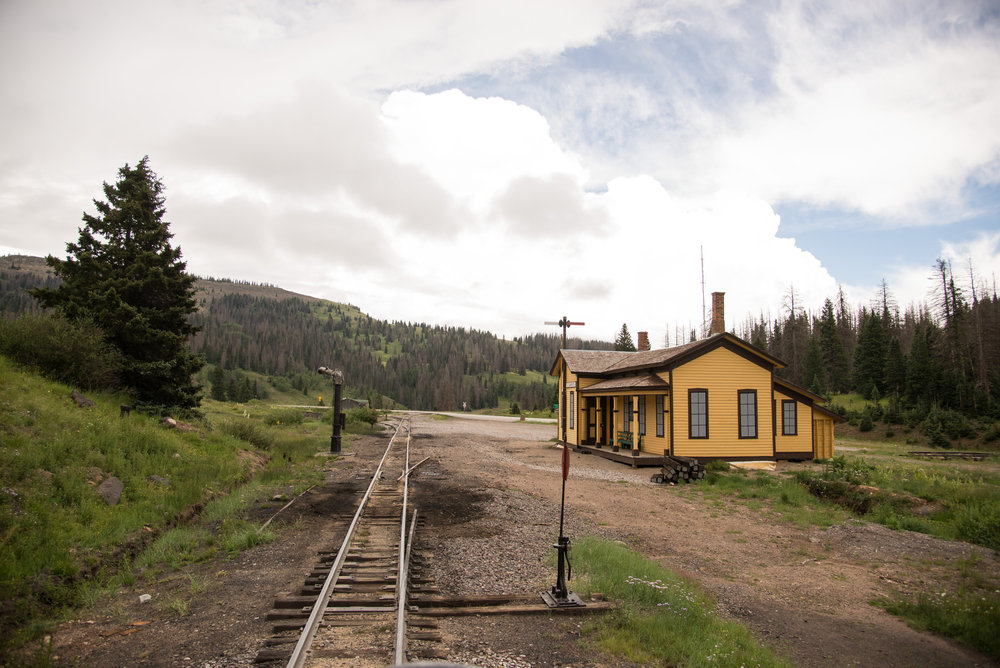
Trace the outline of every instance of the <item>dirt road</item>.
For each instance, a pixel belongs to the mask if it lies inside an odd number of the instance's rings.
[[[915,631],[868,602],[898,591],[949,593],[959,584],[954,574],[962,564],[974,563],[984,581],[1000,583],[1000,566],[993,551],[855,522],[825,530],[802,530],[774,518],[767,508],[752,510],[737,502],[705,500],[695,487],[668,487],[649,484],[649,472],[574,452],[567,489],[567,534],[576,539],[589,532],[621,540],[667,567],[688,576],[716,596],[720,613],[743,620],[760,640],[800,666],[959,666],[992,665],[988,658],[932,635]],[[251,549],[232,560],[196,565],[120,592],[102,602],[87,618],[65,624],[55,633],[57,663],[85,665],[159,665],[240,666],[249,664],[270,628],[264,617],[275,595],[299,585],[315,551],[329,547],[333,538],[324,528],[324,517],[350,503],[360,478],[386,440],[367,436],[351,444],[342,458],[327,465],[327,484],[303,496],[277,519],[282,540]],[[556,430],[552,425],[442,418],[414,416],[414,458],[431,458],[413,474],[415,497],[430,528],[423,538],[438,584],[445,593],[493,593],[544,590],[555,578],[544,561],[558,532],[560,450],[551,442]],[[445,642],[454,660],[493,666],[571,665],[586,666],[624,666],[628,663],[597,655],[579,642],[579,620],[469,619],[446,627]],[[187,600],[183,613],[163,603],[179,596]],[[137,603],[141,593],[152,594],[152,604]],[[262,507],[261,519],[275,511]]]

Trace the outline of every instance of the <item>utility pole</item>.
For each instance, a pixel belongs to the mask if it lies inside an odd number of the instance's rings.
[[[562,368],[560,407],[562,434],[562,439],[565,447],[567,440],[567,418],[568,408],[566,401],[567,366],[564,358]],[[556,325],[562,327],[562,342],[561,349],[565,349],[567,344],[567,328],[573,325],[581,326],[586,324],[583,322],[570,322],[566,315],[562,319],[556,322],[550,321],[545,322],[546,325]]]

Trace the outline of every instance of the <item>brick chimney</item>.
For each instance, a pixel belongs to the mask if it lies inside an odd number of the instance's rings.
[[[640,331],[638,334],[638,339],[637,350],[640,351],[650,350],[650,346],[648,336],[648,332]]]
[[[710,329],[710,335],[720,334],[725,332],[724,299],[724,292],[712,292],[712,317]]]

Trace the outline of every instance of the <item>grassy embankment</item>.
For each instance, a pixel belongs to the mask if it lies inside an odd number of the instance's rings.
[[[583,629],[586,639],[602,650],[642,665],[723,666],[790,666],[757,642],[747,628],[738,622],[725,620],[715,614],[713,600],[696,586],[640,555],[616,543],[587,536],[573,544],[574,581],[573,590],[585,597],[598,591],[619,603],[619,608],[596,620],[586,622]]]
[[[840,455],[822,465],[775,472],[725,470],[723,466],[714,466],[702,484],[680,489],[679,493],[702,498],[722,512],[732,499],[768,516],[770,521],[790,523],[803,528],[811,526],[826,527],[852,519],[875,522],[896,530],[913,530],[947,540],[964,541],[995,550],[1000,549],[1000,467],[992,458],[982,462],[924,460],[907,454],[912,446],[901,443],[873,439],[852,442],[850,455]],[[902,596],[872,601],[916,627],[957,639],[1000,660],[1000,584],[981,576],[973,562],[960,564],[954,577],[956,591],[948,596]]]
[[[303,419],[302,410],[276,409],[260,403],[245,406],[207,401],[202,418],[171,429],[141,414],[119,417],[120,396],[92,394],[93,408],[78,408],[69,397],[71,388],[22,371],[0,356],[0,607],[0,657],[40,636],[49,625],[100,599],[101,594],[191,563],[232,554],[274,536],[246,518],[250,506],[278,505],[321,479],[314,454],[328,447],[330,423]],[[108,506],[96,492],[97,483],[114,475],[125,485],[119,504]],[[182,601],[174,603],[180,613],[184,607]]]

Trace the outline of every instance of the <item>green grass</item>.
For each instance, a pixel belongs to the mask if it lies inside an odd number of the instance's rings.
[[[802,472],[798,479],[818,496],[829,498],[852,510],[856,516],[896,529],[912,530],[951,540],[963,540],[992,549],[1000,549],[1000,477],[993,473],[971,472],[967,469],[927,464],[873,463],[863,458],[837,456],[827,464],[822,472]]]
[[[172,430],[134,411],[127,419],[118,416],[122,397],[93,393],[94,408],[79,408],[69,399],[70,388],[22,371],[0,356],[0,599],[4,612],[0,620],[0,664],[7,653],[44,633],[49,624],[98,599],[103,591],[135,582],[136,573],[150,575],[241,550],[274,537],[245,518],[249,508],[266,502],[276,493],[295,493],[322,479],[314,455],[329,446],[329,426],[318,422],[268,426],[245,407],[206,401],[206,417]],[[119,505],[107,506],[95,491],[97,479],[117,476],[125,486]],[[238,438],[215,426],[228,421],[253,425]],[[202,507],[201,520],[169,528],[186,510]],[[247,433],[267,435],[264,439],[245,437]]]
[[[985,653],[996,660],[1000,660],[1000,594],[993,592],[988,593],[960,591],[957,595],[944,596],[936,595],[921,595],[915,600],[901,599],[876,601],[875,603],[889,612],[903,619],[912,627],[933,632],[956,640]]]
[[[811,494],[807,488],[794,479],[761,471],[750,471],[738,469],[721,472],[717,470],[708,472],[702,484],[690,487],[690,494],[700,494],[707,499],[729,499],[741,502],[754,510],[769,512],[800,528],[814,526],[825,528],[844,521],[851,516],[848,512],[832,503],[822,501]]]
[[[599,591],[620,606],[614,611],[586,622],[583,628],[586,640],[603,651],[643,665],[680,666],[789,666],[770,650],[760,645],[744,626],[734,621],[724,620],[715,614],[713,599],[695,585],[621,545],[613,542],[588,537],[574,543],[572,554],[574,573],[573,589],[584,597]]]

